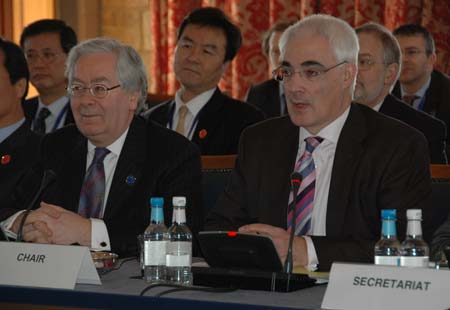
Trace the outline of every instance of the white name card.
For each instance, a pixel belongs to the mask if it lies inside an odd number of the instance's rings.
[[[329,283],[321,307],[325,309],[381,309],[385,310],[396,309],[422,310],[445,309],[450,308],[450,271],[421,268],[414,268],[359,264],[334,263],[331,269]]]
[[[94,284],[101,285],[100,279],[94,265],[88,248],[80,246],[68,246],[27,243],[9,242],[0,242],[0,284],[9,285],[57,288],[74,289],[75,283],[86,284]]]

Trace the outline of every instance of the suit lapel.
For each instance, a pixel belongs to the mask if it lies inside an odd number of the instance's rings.
[[[139,118],[135,118],[132,122],[120,155],[117,163],[108,197],[107,203],[105,208],[104,219],[107,220],[113,217],[116,211],[128,200],[129,200],[133,190],[139,183],[141,181],[142,169],[145,165],[145,161],[146,147],[145,143],[146,139],[146,130],[145,121]]]
[[[225,97],[218,88],[217,88],[210,100],[206,104],[199,113],[199,117],[197,126],[192,137],[192,142],[196,143],[199,146],[200,150],[206,150],[210,139],[214,137],[214,132],[217,126],[217,119],[221,119],[220,115],[220,111],[225,101]]]
[[[343,127],[337,144],[332,171],[328,200],[326,220],[326,226],[327,236],[333,236],[342,235],[344,220],[349,203],[350,191],[355,188],[352,186],[353,176],[357,170],[359,163],[359,159],[363,151],[362,142],[367,134],[363,116],[358,105],[352,104],[348,117]]]

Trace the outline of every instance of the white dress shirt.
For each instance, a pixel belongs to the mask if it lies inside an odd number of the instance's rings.
[[[315,149],[312,154],[315,166],[316,173],[316,177],[314,201],[314,205],[312,211],[310,235],[315,236],[326,236],[326,219],[329,190],[334,159],[336,149],[340,134],[349,114],[350,106],[344,113],[331,123],[321,130],[318,134],[314,135],[310,134],[306,129],[300,127],[299,142],[299,147],[296,160],[297,162],[305,151],[306,145],[305,139],[311,136],[317,136],[324,139]],[[308,236],[304,236],[307,245],[308,259],[308,268],[312,270],[316,269],[319,263],[312,239]]]
[[[170,120],[166,127],[173,130],[177,127],[179,116],[179,109],[181,105],[185,105],[188,109],[188,113],[186,114],[185,121],[184,136],[190,140],[192,140],[193,134],[195,131],[198,121],[197,115],[206,104],[211,98],[216,90],[216,86],[210,90],[206,91],[187,102],[183,102],[180,94],[181,90],[177,91],[175,98],[175,108],[172,120]]]
[[[68,96],[63,96],[55,101],[48,105],[43,104],[40,97],[38,99],[38,107],[37,112],[35,116],[35,120],[36,120],[42,108],[47,108],[51,112],[45,120],[46,129],[46,133],[51,132],[64,126],[64,124],[66,117],[68,108],[64,111],[65,106],[68,104],[69,100]],[[55,124],[59,117],[58,123],[55,129]]]

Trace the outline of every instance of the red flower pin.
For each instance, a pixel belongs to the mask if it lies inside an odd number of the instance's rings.
[[[199,131],[199,137],[200,139],[204,139],[207,135],[207,130],[205,129],[203,129]]]
[[[8,155],[5,155],[1,156],[1,160],[0,161],[2,165],[4,165],[9,164],[11,160],[11,156],[7,154]]]

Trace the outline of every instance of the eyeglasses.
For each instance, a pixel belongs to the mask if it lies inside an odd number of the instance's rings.
[[[295,73],[299,73],[301,77],[302,77],[311,82],[314,82],[320,79],[324,74],[333,69],[343,64],[347,63],[347,61],[343,61],[333,66],[328,68],[324,68],[317,66],[310,66],[303,68],[301,68],[297,71],[291,66],[282,65],[276,69],[272,73],[275,80],[280,81],[289,82],[292,78]]]
[[[49,64],[55,62],[58,56],[66,53],[56,53],[52,51],[44,51],[41,53],[33,51],[31,53],[31,51],[25,53],[25,57],[28,63],[36,63],[40,58],[43,63]]]
[[[386,65],[386,63],[384,62],[377,62],[374,60],[370,58],[358,58],[358,70],[365,71],[370,69],[376,64],[381,64]]]
[[[86,90],[89,90],[90,94],[95,97],[98,98],[105,98],[111,90],[115,89],[121,86],[120,84],[108,88],[106,85],[100,84],[95,84],[88,87],[78,84],[73,84],[66,88],[69,95],[69,96],[76,97],[80,97],[84,95]]]

